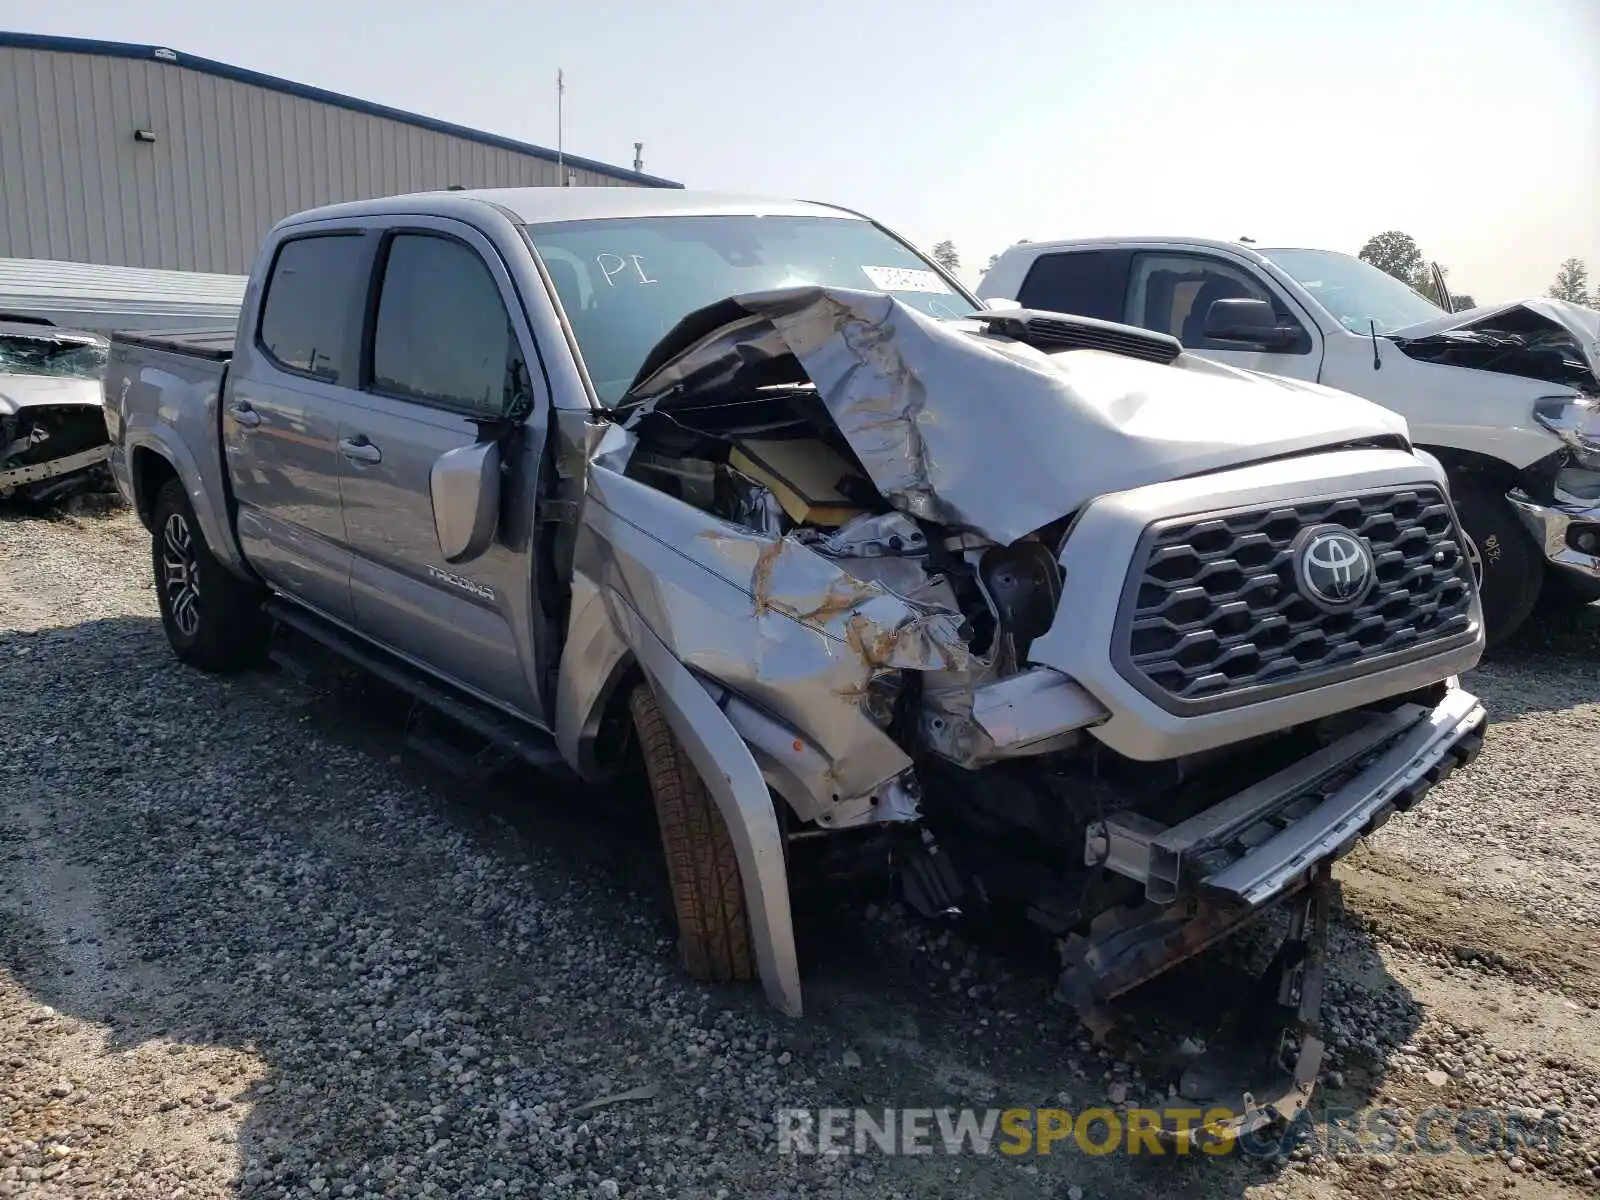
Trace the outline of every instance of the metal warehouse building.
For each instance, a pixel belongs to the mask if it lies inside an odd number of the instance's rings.
[[[675,187],[679,184],[590,160],[558,152],[159,47],[0,32],[0,255],[219,273],[246,273],[265,231],[284,215],[319,204],[452,186],[560,186],[563,168],[572,185]]]

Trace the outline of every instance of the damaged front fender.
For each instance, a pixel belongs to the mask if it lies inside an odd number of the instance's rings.
[[[959,671],[969,662],[960,616],[951,608],[894,594],[879,584],[856,578],[791,537],[766,537],[703,512],[617,472],[632,436],[618,432],[621,442],[593,460],[582,524],[575,549],[575,568],[601,591],[622,599],[679,660],[701,677],[729,687],[737,696],[794,731],[794,742],[826,763],[824,771],[804,773],[810,784],[803,793],[783,796],[801,819],[838,827],[866,817],[894,780],[910,770],[911,760],[882,727],[882,707],[874,704],[874,692],[893,692],[900,671]]]

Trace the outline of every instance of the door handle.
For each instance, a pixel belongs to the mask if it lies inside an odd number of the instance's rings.
[[[363,434],[355,437],[341,440],[339,446],[342,454],[348,461],[364,464],[375,464],[381,462],[382,458],[381,450]]]
[[[262,420],[260,414],[246,401],[240,401],[231,406],[230,413],[238,424],[243,427],[252,428],[259,426]]]

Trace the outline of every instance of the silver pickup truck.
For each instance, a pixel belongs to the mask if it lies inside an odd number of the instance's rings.
[[[1412,450],[1403,420],[1359,398],[1196,359],[1158,332],[1022,309],[990,310],[901,239],[865,217],[825,205],[649,189],[521,189],[412,195],[319,209],[285,219],[265,239],[235,331],[116,337],[105,391],[114,476],[148,527],[165,632],[181,660],[210,671],[254,664],[277,636],[318,641],[401,686],[485,742],[589,781],[642,762],[657,812],[686,968],[699,978],[760,981],[783,1011],[800,1011],[789,880],[821,851],[892,863],[908,905],[922,912],[1011,911],[1060,939],[1063,993],[1085,1013],[1275,908],[1290,911],[1279,1036],[1251,1112],[1298,1113],[1314,1084],[1328,863],[1477,751],[1486,714],[1456,679],[1483,651],[1478,591],[1440,464]]]

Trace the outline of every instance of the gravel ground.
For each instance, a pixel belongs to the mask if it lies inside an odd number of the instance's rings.
[[[1600,636],[1587,618],[1552,620],[1471,678],[1498,718],[1483,759],[1343,865],[1328,1013],[1334,1043],[1324,1096],[1330,1105],[1391,1110],[1404,1138],[1429,1106],[1510,1108],[1559,1130],[1558,1147],[1476,1155],[1335,1155],[1315,1139],[1287,1158],[970,1157],[778,1156],[771,1121],[777,1107],[1140,1103],[1162,1098],[1174,1047],[1204,1031],[1197,1003],[1225,964],[1193,963],[1131,998],[1124,1022],[1138,1037],[1098,1050],[1051,1001],[1049,956],[981,934],[925,928],[859,894],[804,906],[808,1017],[788,1022],[746,990],[692,986],[675,967],[646,817],[630,800],[520,775],[470,792],[402,757],[394,698],[354,681],[318,684],[264,671],[222,681],[179,668],[164,646],[149,581],[147,535],[128,512],[0,518],[0,1187],[0,1196],[955,1197],[1462,1195],[1581,1196],[1600,1189],[1600,953]]]

